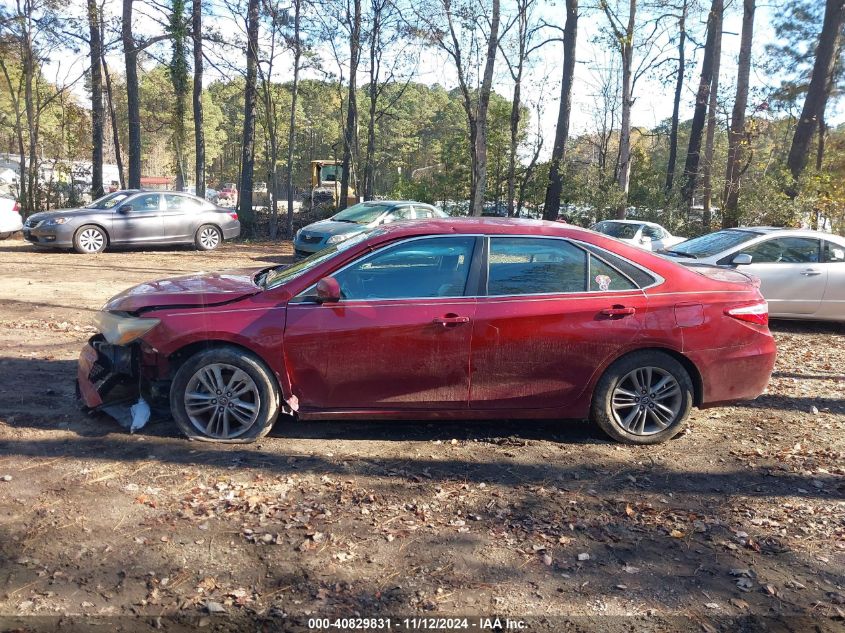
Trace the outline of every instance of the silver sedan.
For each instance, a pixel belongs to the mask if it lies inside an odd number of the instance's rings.
[[[845,237],[815,231],[787,229],[772,227],[741,227],[719,231],[689,240],[672,247],[665,254],[682,264],[693,265],[705,264],[732,267],[761,279],[761,292],[768,302],[770,316],[782,318],[845,321]]]
[[[186,193],[136,190],[124,190],[109,194],[81,208],[38,213],[28,217],[23,227],[24,238],[34,245],[49,247],[72,248],[80,253],[97,253],[112,245],[187,244],[193,243],[199,250],[214,250],[223,240],[238,237],[241,225],[234,210],[221,208],[210,202]]]

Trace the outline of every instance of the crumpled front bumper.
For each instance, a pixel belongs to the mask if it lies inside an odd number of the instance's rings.
[[[107,343],[102,335],[98,334],[91,338],[81,351],[78,363],[77,376],[77,395],[84,407],[90,410],[98,409],[104,405],[137,400],[140,392],[140,351],[137,345],[118,346]]]

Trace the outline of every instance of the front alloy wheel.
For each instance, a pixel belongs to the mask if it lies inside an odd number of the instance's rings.
[[[263,437],[270,431],[278,416],[280,399],[278,387],[272,373],[260,359],[247,350],[232,346],[222,346],[198,352],[185,360],[178,369],[171,384],[170,399],[173,417],[182,432],[191,439],[221,442],[251,442]]]
[[[107,243],[107,239],[103,230],[95,226],[84,226],[79,229],[74,237],[73,243],[75,252],[86,254],[93,254],[98,253],[104,250]]]
[[[236,438],[247,432],[256,422],[260,407],[260,394],[257,386],[251,377],[243,371],[231,365],[220,363],[214,363],[202,367],[196,371],[189,381],[184,396],[184,404],[187,415],[194,427],[209,438],[227,440]]]

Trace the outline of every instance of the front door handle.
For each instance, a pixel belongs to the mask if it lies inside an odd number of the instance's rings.
[[[627,316],[632,315],[636,313],[636,309],[633,307],[621,307],[617,308],[609,308],[601,310],[601,314],[605,316]]]
[[[434,318],[433,323],[441,325],[445,327],[469,323],[470,322],[470,318],[466,316],[459,316],[455,314],[448,314],[443,316]]]
[[[814,276],[822,274],[822,271],[813,268],[809,268],[804,270],[801,274],[805,276]]]

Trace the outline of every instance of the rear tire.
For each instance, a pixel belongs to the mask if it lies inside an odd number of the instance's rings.
[[[74,235],[73,242],[73,247],[76,252],[82,254],[95,254],[104,251],[108,243],[108,237],[104,230],[97,226],[93,225],[84,225],[78,229]]]
[[[5,240],[11,237],[12,233],[13,232],[3,232],[1,233],[0,234],[0,240]]]
[[[642,351],[632,353],[614,362],[601,377],[594,392],[591,409],[591,419],[611,438],[624,443],[642,445],[662,443],[682,432],[693,403],[693,386],[688,372],[677,360],[665,353],[657,351]]]
[[[196,233],[194,242],[197,250],[210,251],[215,249],[219,246],[223,239],[222,233],[218,227],[210,224],[206,224],[199,227]]]
[[[279,391],[271,372],[262,361],[248,351],[230,346],[200,351],[189,358],[178,368],[170,389],[170,404],[173,417],[182,432],[190,439],[228,443],[244,443],[253,442],[267,435],[278,417],[279,409]]]

